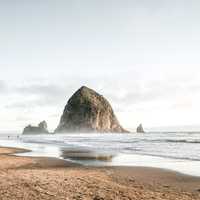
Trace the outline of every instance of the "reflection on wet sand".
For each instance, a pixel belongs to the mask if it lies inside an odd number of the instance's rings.
[[[64,159],[81,160],[94,160],[105,161],[109,162],[112,161],[113,157],[115,156],[114,154],[110,154],[103,152],[98,152],[86,150],[70,150],[62,149],[61,152],[61,157]]]

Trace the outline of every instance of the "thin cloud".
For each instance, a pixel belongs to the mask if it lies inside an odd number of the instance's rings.
[[[0,80],[0,92],[6,92],[7,88],[7,86],[3,80]]]

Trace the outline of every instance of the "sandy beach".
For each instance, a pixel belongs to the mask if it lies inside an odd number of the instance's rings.
[[[200,199],[200,178],[185,175],[170,171],[155,168],[133,167],[85,167],[73,164],[62,160],[50,158],[42,158],[20,157],[11,154],[18,152],[24,152],[24,149],[8,148],[1,147],[0,150],[0,199],[5,200],[27,199],[31,200],[36,199],[70,199],[100,200],[119,199],[131,199],[138,200],[142,199],[146,200],[153,199],[168,199],[173,200],[178,199],[183,200]]]

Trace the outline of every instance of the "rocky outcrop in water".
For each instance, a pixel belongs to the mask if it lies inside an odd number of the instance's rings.
[[[46,121],[43,121],[39,123],[38,126],[34,126],[28,125],[28,126],[24,128],[23,133],[24,134],[40,134],[49,133],[47,128],[47,124]]]
[[[93,90],[87,87],[83,86],[76,92],[72,96],[65,107],[63,114],[61,117],[60,122],[58,126],[55,131],[56,133],[63,132],[119,132],[127,132],[119,123],[109,102],[101,95],[100,95]]]
[[[139,133],[145,133],[145,132],[141,123],[137,128],[136,132]]]

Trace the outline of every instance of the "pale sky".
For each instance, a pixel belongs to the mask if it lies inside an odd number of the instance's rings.
[[[121,124],[128,129],[135,129],[138,124],[142,122],[146,129],[152,130],[152,128],[173,127],[200,127],[200,11],[200,0],[194,0],[55,0],[0,0],[0,91],[1,95],[0,102],[0,130],[15,130],[20,131],[28,124],[37,124],[42,120],[46,119],[50,130],[54,130],[58,124],[61,114],[68,99],[82,84],[92,88],[109,100]]]

